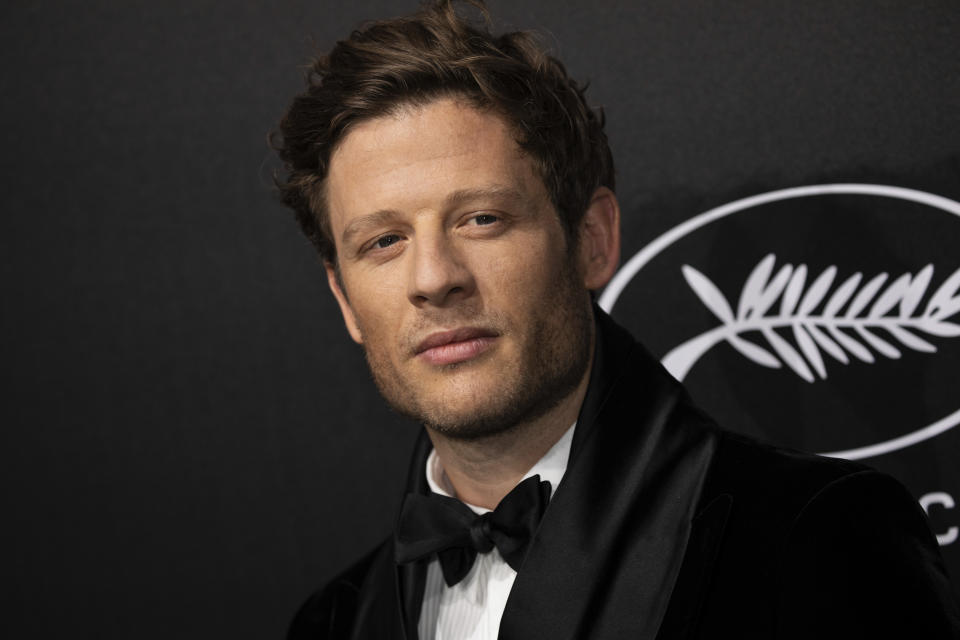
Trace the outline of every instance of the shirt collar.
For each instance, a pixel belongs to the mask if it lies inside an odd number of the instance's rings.
[[[542,480],[550,481],[551,497],[565,474],[569,458],[576,421],[551,448],[548,452],[533,465],[524,476],[523,480],[538,474]],[[434,492],[447,497],[455,497],[453,488],[436,454],[436,450],[432,449],[426,461],[426,476],[430,489]],[[479,514],[485,513],[491,510],[465,503],[470,509]]]

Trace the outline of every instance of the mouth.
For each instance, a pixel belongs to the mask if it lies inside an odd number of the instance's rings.
[[[460,363],[475,358],[490,348],[499,335],[493,330],[475,327],[471,327],[433,333],[417,345],[415,352],[415,356],[434,366],[440,366]]]

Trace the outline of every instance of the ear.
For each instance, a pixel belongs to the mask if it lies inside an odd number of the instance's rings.
[[[335,267],[331,262],[325,261],[325,267],[328,280],[328,284],[340,308],[347,329],[353,340],[359,344],[363,343],[362,334],[349,301],[342,288]]]
[[[620,208],[615,194],[608,188],[602,186],[595,191],[580,226],[579,239],[579,257],[581,270],[586,288],[590,290],[597,290],[606,285],[616,272],[620,257]]]

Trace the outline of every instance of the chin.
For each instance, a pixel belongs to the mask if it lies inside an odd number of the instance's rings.
[[[394,403],[394,408],[448,438],[463,440],[476,440],[506,432],[516,426],[528,412],[527,407],[519,406],[525,400],[506,393],[504,387],[511,388],[513,384],[506,382],[482,384],[472,380],[472,384],[458,385],[429,399],[422,396],[420,401],[405,407]]]
[[[517,427],[519,423],[504,419],[500,416],[491,415],[485,416],[472,412],[458,415],[426,416],[420,415],[422,423],[428,428],[452,440],[469,441],[474,441],[496,436],[509,431]]]
[[[455,406],[448,402],[438,402],[429,407],[422,406],[407,415],[420,421],[429,428],[451,439],[466,441],[474,441],[502,434],[537,420],[559,404],[562,400],[575,390],[585,372],[586,362],[582,367],[571,369],[566,376],[552,379],[548,387],[532,388],[520,382],[499,382],[494,389],[484,394],[474,390],[470,394],[475,401]],[[498,403],[491,403],[490,398],[496,398]]]

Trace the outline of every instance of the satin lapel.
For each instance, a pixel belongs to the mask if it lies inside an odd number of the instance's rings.
[[[355,618],[356,622],[350,640],[363,640],[371,638],[382,638],[386,640],[406,640],[408,636],[404,628],[404,618],[400,603],[398,589],[399,583],[393,556],[393,545],[391,540],[382,547],[374,559],[359,591],[357,608]]]
[[[729,494],[720,494],[700,511],[694,519],[685,557],[671,597],[670,604],[658,636],[664,640],[680,640],[693,637],[700,617],[701,605],[713,571],[713,567],[733,501]]]
[[[598,345],[591,385],[578,425],[568,469],[546,512],[509,597],[501,623],[499,638],[522,640],[534,637],[567,638],[655,638],[683,559],[694,511],[716,445],[714,433],[687,407],[681,387],[621,329],[598,310]]]
[[[416,640],[418,636],[418,624],[423,600],[426,577],[426,562],[418,562],[396,567],[397,602],[401,605],[405,631],[409,640]],[[422,430],[416,443],[407,477],[407,493],[430,494],[430,489],[425,474],[426,461],[432,448],[432,444],[427,436],[426,431]]]
[[[371,638],[418,640],[417,630],[426,577],[426,565],[422,563],[398,566],[394,559],[394,547],[392,538],[378,554],[360,591],[357,618],[358,622],[351,637],[355,640],[367,640]],[[429,493],[429,488],[424,473],[427,458],[432,447],[425,432],[421,432],[414,450],[408,474],[406,492]]]
[[[402,603],[401,608],[403,619],[403,624],[408,640],[418,640],[418,622],[423,599],[426,577],[426,564],[418,562],[409,565],[395,566],[395,584],[397,588],[396,597],[398,603]]]

